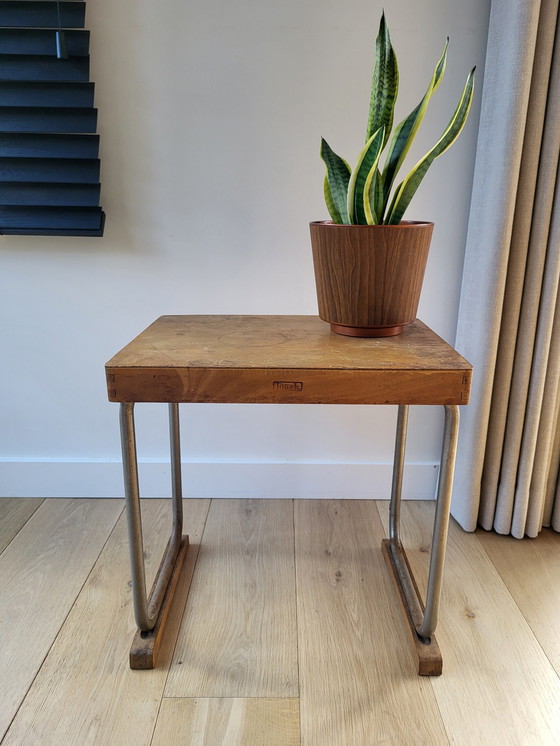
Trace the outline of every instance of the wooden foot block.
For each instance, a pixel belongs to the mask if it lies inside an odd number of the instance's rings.
[[[400,605],[405,619],[411,642],[412,651],[415,659],[418,674],[422,676],[439,676],[442,672],[442,658],[439,646],[433,635],[429,644],[423,643],[417,635],[416,627],[401,584],[398,571],[393,559],[389,540],[385,539],[382,542],[382,552],[401,601]],[[405,553],[403,552],[404,559],[408,568],[411,579],[415,582]],[[417,593],[421,606],[424,608],[418,593]]]
[[[186,557],[189,545],[189,539],[187,535],[183,535],[177,556],[156,624],[153,630],[148,633],[143,633],[138,630],[135,635],[130,652],[130,669],[151,669],[155,667],[164,631],[183,564]]]

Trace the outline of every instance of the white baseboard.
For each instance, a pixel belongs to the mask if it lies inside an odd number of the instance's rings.
[[[354,463],[184,462],[183,467],[183,493],[185,497],[336,499],[388,499],[390,494],[392,466],[388,464]],[[0,460],[0,497],[122,497],[124,493],[121,462],[117,461],[71,460]],[[407,499],[434,499],[439,468],[433,463],[407,464],[404,477],[403,497]],[[168,497],[170,489],[170,467],[165,462],[145,461],[139,464],[141,496],[146,497]]]

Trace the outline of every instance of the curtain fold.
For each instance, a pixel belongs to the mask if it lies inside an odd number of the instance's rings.
[[[560,190],[558,179],[560,148],[560,40],[558,25],[558,0],[492,0],[479,138],[456,341],[457,349],[475,365],[471,404],[465,410],[461,429],[452,514],[467,531],[478,525],[517,537],[536,536],[544,524],[560,530],[560,426],[559,422],[560,402]]]

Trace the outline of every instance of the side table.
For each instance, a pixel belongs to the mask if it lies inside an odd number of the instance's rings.
[[[129,657],[133,669],[154,667],[171,601],[188,545],[188,537],[182,535],[182,508],[179,403],[274,403],[398,405],[398,411],[390,511],[389,538],[383,541],[382,550],[400,597],[420,675],[440,675],[442,668],[441,654],[434,636],[441,592],[459,422],[459,406],[468,403],[473,367],[420,320],[411,323],[399,336],[373,339],[345,337],[331,333],[328,325],[315,316],[162,316],[105,364],[109,401],[120,403],[121,436],[135,616],[138,629]],[[446,413],[426,600],[422,600],[400,539],[400,506],[405,456],[408,409],[409,405],[442,405]],[[134,415],[134,404],[142,402],[161,402],[169,405],[173,517],[171,535],[149,597],[146,593]]]

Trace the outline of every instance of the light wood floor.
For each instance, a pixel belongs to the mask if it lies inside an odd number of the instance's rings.
[[[481,532],[472,536],[451,525],[438,640],[444,656],[444,676],[432,679],[416,677],[401,616],[379,547],[388,520],[388,504],[362,501],[185,500],[185,522],[192,543],[170,623],[174,639],[164,642],[160,665],[155,671],[129,671],[128,653],[134,630],[123,503],[119,500],[0,500],[0,740],[3,745],[52,746],[149,746],[352,746],[436,744],[516,746],[560,745],[560,535],[546,530],[537,540],[520,541]],[[423,579],[427,563],[434,503],[407,502],[403,506],[403,533],[412,566]],[[146,559],[150,583],[166,540],[170,521],[167,501],[149,500],[144,503]]]

